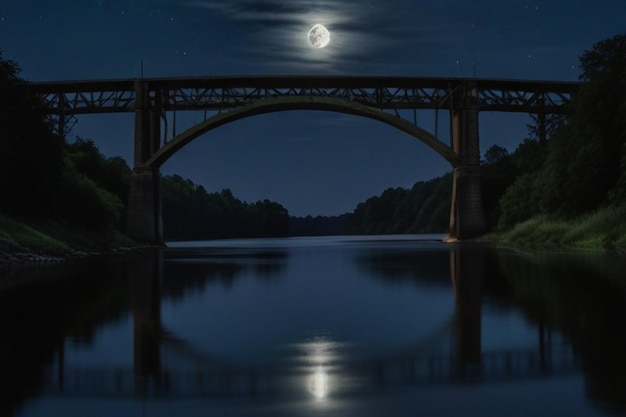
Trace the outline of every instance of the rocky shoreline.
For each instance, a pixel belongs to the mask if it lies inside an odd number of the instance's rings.
[[[42,254],[27,251],[25,252],[5,253],[0,254],[0,268],[15,265],[32,264],[51,263],[60,262],[68,259],[72,257],[65,257]]]
[[[157,246],[120,247],[108,250],[94,251],[88,251],[74,250],[65,254],[53,254],[30,250],[26,248],[20,247],[14,244],[7,245],[7,242],[0,242],[0,269],[8,268],[12,266],[25,265],[35,265],[57,263],[75,259],[79,259],[88,257],[115,254],[122,254],[137,251],[143,249],[152,248]]]

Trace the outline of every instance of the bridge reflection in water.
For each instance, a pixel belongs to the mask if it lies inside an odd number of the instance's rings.
[[[288,363],[271,368],[248,368],[213,358],[208,353],[195,351],[191,345],[162,329],[160,317],[160,291],[163,259],[159,256],[148,256],[137,262],[129,264],[134,330],[134,369],[88,368],[66,368],[60,359],[58,371],[46,390],[50,394],[107,397],[135,397],[200,398],[251,397],[275,395],[310,396],[320,400],[328,396],[364,392],[373,387],[438,384],[460,384],[548,377],[576,373],[580,368],[572,347],[563,343],[553,344],[551,331],[539,325],[536,348],[523,350],[482,351],[481,336],[482,285],[485,274],[484,251],[464,244],[462,248],[450,247],[450,273],[456,300],[454,328],[454,348],[450,354],[425,354],[418,349],[380,357],[354,359],[345,354],[345,346],[327,337],[319,337],[288,347],[296,352]],[[176,357],[192,363],[192,370],[179,370],[168,367],[166,357]]]

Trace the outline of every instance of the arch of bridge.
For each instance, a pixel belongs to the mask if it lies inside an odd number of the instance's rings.
[[[381,110],[356,102],[343,99],[324,97],[298,96],[278,97],[258,100],[226,112],[217,114],[179,134],[155,152],[143,165],[147,167],[158,168],[179,150],[193,140],[207,132],[223,125],[251,116],[275,112],[294,110],[319,110],[330,111],[361,116],[380,121],[396,128],[420,140],[444,158],[454,167],[460,166],[460,158],[451,147],[442,142],[429,132],[398,116],[392,115]]]

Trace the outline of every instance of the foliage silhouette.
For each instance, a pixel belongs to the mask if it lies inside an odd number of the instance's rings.
[[[520,168],[518,179],[508,188],[500,203],[501,215],[498,225],[504,229],[537,215],[546,214],[569,218],[582,215],[609,204],[621,204],[625,202],[626,170],[626,35],[618,35],[612,38],[596,43],[591,50],[585,51],[580,59],[582,85],[576,95],[564,124],[555,129],[545,148],[545,156],[538,151],[542,146],[533,145],[532,140],[524,143],[511,155]]]
[[[36,97],[24,94],[19,87],[25,82],[19,76],[20,68],[15,62],[3,59],[0,49],[0,122],[0,188],[3,194],[0,204],[0,212],[23,216],[39,216],[49,211],[48,202],[55,198],[55,191],[62,178],[63,154],[63,140],[51,132],[45,114],[45,105]]]
[[[288,211],[280,204],[267,200],[259,201],[253,204],[243,202],[236,198],[229,189],[225,189],[218,193],[208,193],[205,188],[177,175],[163,177],[162,186],[164,237],[170,240],[184,240],[253,237],[271,237],[288,236],[290,224]]]
[[[121,190],[123,180],[115,184],[104,179],[118,174],[125,169],[118,161],[102,166],[99,172],[94,171],[104,159],[92,142],[79,140],[73,145],[66,144],[63,137],[54,133],[44,104],[38,97],[27,94],[21,87],[24,82],[19,76],[19,66],[12,61],[3,59],[0,55],[0,158],[0,188],[4,192],[0,202],[0,212],[41,228],[52,230],[66,238],[71,234],[70,230],[107,235],[120,227],[125,196]],[[113,171],[112,166],[118,166],[119,172]],[[114,189],[113,193],[105,188]]]

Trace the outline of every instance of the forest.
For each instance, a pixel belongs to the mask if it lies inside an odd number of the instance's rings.
[[[604,236],[604,245],[621,245],[626,233],[625,224],[614,219],[626,212],[626,199],[626,34],[598,42],[580,56],[581,87],[566,114],[548,117],[548,140],[540,140],[536,123],[529,124],[528,135],[513,152],[494,145],[484,153],[482,164],[482,196],[489,229],[504,234],[530,222],[568,228],[572,223],[600,212],[613,214],[593,217],[595,226],[607,228],[612,236]],[[131,242],[123,233],[130,167],[122,157],[105,157],[90,139],[76,138],[70,142],[55,133],[43,102],[19,89],[23,81],[18,63],[4,59],[0,51],[0,187],[0,252],[33,241],[47,240],[43,249],[60,251],[88,246],[113,246]],[[339,216],[292,217],[281,204],[267,200],[249,203],[240,200],[228,189],[210,193],[202,186],[176,175],[162,177],[164,234],[166,240],[214,239],[240,237],[272,237],[302,235],[427,233],[445,233],[448,225],[452,176],[449,172],[439,178],[417,182],[411,189],[391,188],[357,205],[353,211]]]
[[[626,35],[622,34],[596,43],[579,57],[582,84],[566,114],[547,117],[547,140],[540,140],[536,118],[528,127],[528,137],[511,153],[502,147],[494,146],[486,151],[481,166],[483,206],[490,230],[501,234],[497,237],[516,244],[529,244],[537,246],[570,246],[614,248],[626,246],[626,224],[623,220],[626,210]],[[359,205],[353,213],[347,232],[352,233],[396,233],[445,232],[449,202],[450,174],[428,182],[416,184],[411,190],[389,189]]]

